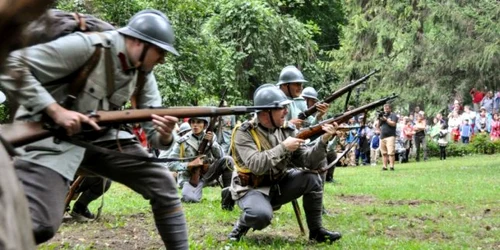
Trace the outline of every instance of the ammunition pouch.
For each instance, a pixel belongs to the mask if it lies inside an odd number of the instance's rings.
[[[277,175],[272,177],[271,175],[256,175],[252,173],[248,173],[238,172],[238,176],[240,180],[240,185],[243,186],[251,186],[255,188],[266,186],[271,186],[276,183],[280,181],[284,175],[284,174]]]

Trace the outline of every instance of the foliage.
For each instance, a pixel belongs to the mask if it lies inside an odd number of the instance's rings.
[[[446,152],[447,156],[456,157],[468,156],[478,154],[494,154],[500,152],[500,140],[492,141],[488,134],[475,134],[472,139],[470,143],[464,144],[460,142],[449,142],[446,148]],[[427,142],[427,152],[429,156],[434,157],[440,157],[440,150],[438,144],[434,141],[431,140]]]
[[[500,65],[500,32],[499,20],[500,6],[497,2],[488,0],[472,1],[418,1],[414,0],[405,2],[393,0],[382,1],[344,0],[344,9],[349,23],[342,29],[341,49],[328,52],[332,60],[324,66],[336,69],[343,79],[349,78],[354,72],[368,70],[375,67],[381,68],[382,73],[376,86],[371,84],[372,93],[380,94],[394,91],[402,94],[399,103],[404,104],[411,102],[424,103],[428,106],[435,106],[434,111],[442,109],[450,99],[464,99],[472,86],[496,88],[500,78],[497,72]]]
[[[301,23],[293,17],[280,15],[277,11],[262,1],[256,0],[249,1],[241,0],[223,0],[216,5],[216,14],[208,20],[204,28],[204,34],[211,34],[219,40],[224,47],[233,49],[234,53],[230,55],[234,66],[233,71],[236,77],[235,82],[240,88],[241,92],[246,98],[250,99],[255,88],[266,82],[276,83],[280,71],[284,65],[294,64],[305,71],[314,70],[316,44],[312,39],[313,29],[310,25]]]

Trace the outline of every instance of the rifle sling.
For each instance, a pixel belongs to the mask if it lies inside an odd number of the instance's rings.
[[[98,146],[88,142],[80,140],[65,135],[61,135],[56,138],[68,142],[80,147],[96,152],[113,156],[130,159],[147,162],[158,162],[156,163],[165,162],[179,161],[184,162],[191,161],[197,158],[197,156],[193,157],[179,158],[163,158],[147,157],[134,155],[113,150]]]

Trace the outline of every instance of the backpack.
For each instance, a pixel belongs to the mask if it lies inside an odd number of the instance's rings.
[[[25,30],[21,43],[25,43],[26,46],[31,46],[52,41],[75,32],[98,32],[114,30],[116,28],[107,22],[87,14],[73,13],[55,9],[51,9],[36,20],[30,23]]]

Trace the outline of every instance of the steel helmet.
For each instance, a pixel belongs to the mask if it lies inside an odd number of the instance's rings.
[[[155,45],[166,51],[178,56],[179,55],[178,51],[174,48],[175,36],[169,20],[163,12],[152,9],[144,10],[137,13],[131,18],[125,27],[118,29],[120,33]]]
[[[257,88],[257,89],[254,93],[253,100],[255,106],[271,106],[284,107],[292,102],[292,100],[289,100],[283,92],[273,84],[264,84]]]
[[[191,120],[201,120],[208,124],[209,122],[210,124],[210,118],[208,117],[191,117],[191,119],[190,117],[188,121],[190,124]]]
[[[181,134],[187,132],[191,130],[191,127],[189,123],[187,122],[182,123],[179,127],[179,132],[177,133]]]
[[[304,78],[304,77],[300,70],[295,67],[296,66],[291,65],[284,67],[281,71],[277,85],[280,85],[290,83],[303,83],[307,82]]]
[[[318,94],[316,90],[312,87],[307,87],[303,89],[302,93],[302,97],[307,98],[316,99],[314,100],[318,101]]]

